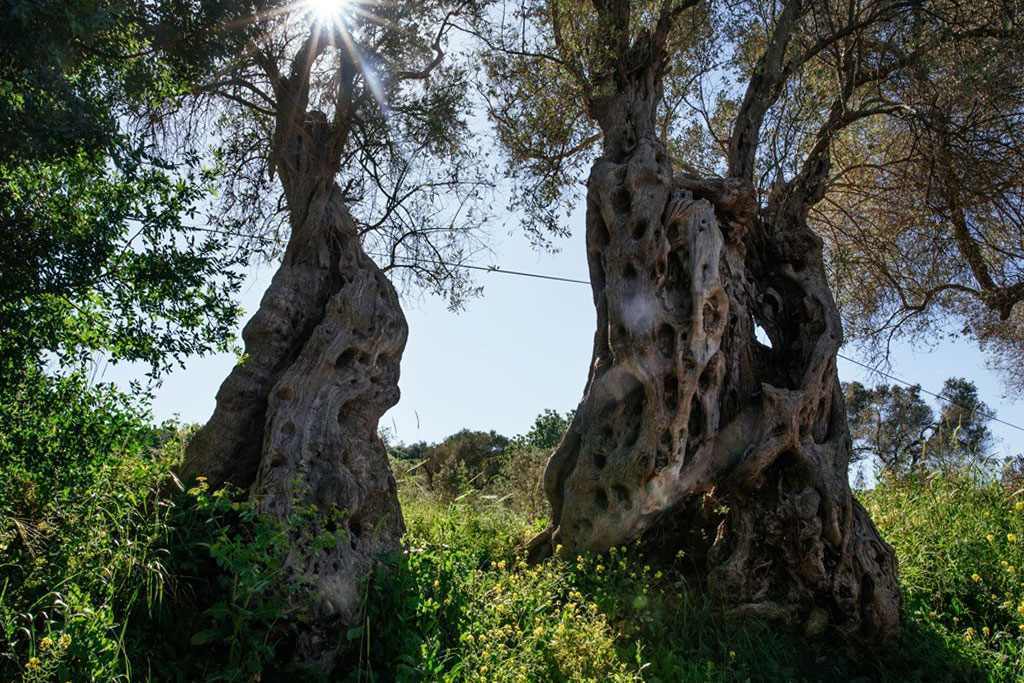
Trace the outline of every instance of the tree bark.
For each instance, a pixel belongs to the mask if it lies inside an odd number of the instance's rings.
[[[408,329],[395,290],[383,272],[363,251],[356,228],[334,179],[336,170],[323,139],[329,131],[324,117],[315,111],[299,123],[280,131],[274,146],[291,218],[292,233],[284,258],[255,315],[242,331],[247,356],[232,371],[218,392],[215,412],[188,447],[183,477],[205,476],[214,488],[229,483],[249,488],[259,510],[281,521],[291,537],[286,569],[302,627],[293,657],[297,664],[328,672],[348,627],[359,622],[362,587],[378,557],[397,550],[404,529],[395,483],[377,428],[380,416],[399,400],[399,367]]]
[[[552,552],[600,551],[641,537],[682,548],[703,563],[709,589],[733,612],[784,620],[816,635],[829,625],[853,639],[885,640],[898,633],[900,604],[894,556],[852,494],[846,476],[851,445],[836,367],[843,332],[823,266],[820,239],[808,228],[805,209],[793,197],[772,199],[760,208],[750,183],[736,178],[703,179],[674,176],[668,155],[655,132],[654,112],[662,91],[653,66],[620,79],[614,93],[592,103],[591,112],[604,133],[604,154],[593,166],[588,182],[586,242],[597,321],[592,364],[584,395],[569,430],[547,465],[543,484],[552,507],[552,525],[530,543],[534,559]],[[773,344],[770,349],[755,340],[755,323],[764,327]]]

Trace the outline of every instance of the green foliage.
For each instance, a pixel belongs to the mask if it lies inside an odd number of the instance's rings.
[[[421,474],[398,469],[399,489],[408,526],[404,554],[388,559],[366,587],[367,609],[363,623],[347,631],[348,654],[333,680],[424,681],[635,681],[862,680],[923,681],[1018,680],[1024,673],[1024,495],[1000,482],[985,482],[951,471],[889,480],[860,495],[882,532],[897,550],[905,599],[904,635],[890,650],[851,660],[842,646],[825,639],[805,641],[762,622],[732,620],[716,612],[705,596],[688,556],[650,556],[639,546],[615,548],[609,553],[526,564],[523,543],[547,523],[537,485],[547,450],[511,447],[485,485],[468,485],[451,500],[424,486]],[[38,373],[0,406],[0,486],[0,679],[15,681],[113,680],[202,681],[301,680],[300,673],[284,669],[294,636],[289,615],[299,598],[282,569],[291,538],[308,527],[301,509],[284,525],[260,515],[242,491],[209,491],[201,480],[191,491],[181,491],[168,474],[180,457],[188,430],[150,427],[138,405],[108,388],[90,388],[79,378],[54,379]]]
[[[993,678],[1000,680],[1018,680],[1024,673],[1024,499],[1020,490],[1013,490],[996,481],[980,481],[971,475],[950,472],[898,479],[886,479],[877,487],[861,496],[884,538],[897,549],[907,619],[917,622],[943,640],[947,648],[956,649],[990,671]]]
[[[970,466],[980,469],[988,468],[993,464],[990,452],[993,439],[988,426],[990,409],[978,396],[976,385],[970,380],[954,377],[946,380],[941,394],[945,399],[938,417],[922,397],[920,386],[905,387],[881,384],[869,389],[857,381],[843,384],[850,431],[854,441],[853,460],[873,457],[877,469],[898,476],[926,470],[955,470]]]
[[[345,665],[351,672],[345,680],[518,681],[629,681],[860,680],[925,681],[1013,680],[1020,671],[1015,664],[1000,665],[961,635],[951,636],[929,614],[908,609],[902,640],[888,651],[874,653],[870,658],[849,659],[843,646],[827,640],[804,641],[761,622],[732,620],[717,614],[691,576],[689,559],[681,555],[667,561],[645,556],[639,546],[614,549],[610,554],[551,560],[532,567],[524,562],[523,542],[543,526],[545,520],[519,512],[520,505],[490,500],[484,492],[471,492],[454,503],[446,503],[418,486],[411,475],[399,482],[408,529],[406,553],[376,576],[370,587],[367,620],[348,635],[359,646]],[[951,598],[962,597],[972,586],[960,586]],[[947,573],[952,567],[940,562],[934,571]],[[524,492],[510,491],[514,499]]]
[[[512,438],[512,445],[517,448],[532,448],[546,450],[551,450],[558,446],[574,417],[575,410],[569,410],[563,415],[553,409],[546,409],[538,415],[530,429],[525,434]]]
[[[159,632],[173,632],[179,635],[170,654],[179,662],[179,678],[187,672],[190,679],[213,681],[249,681],[272,667],[279,648],[288,636],[288,624],[282,620],[288,615],[290,588],[284,578],[284,562],[288,548],[288,531],[273,518],[259,514],[244,492],[226,488],[212,491],[201,481],[182,498],[171,541],[171,565],[176,573],[195,577],[187,582],[191,593],[187,600],[171,599],[154,616],[152,624]],[[141,654],[148,648],[142,645]]]
[[[180,492],[169,473],[181,456],[187,432],[170,425],[155,429],[137,402],[108,386],[90,387],[80,375],[53,378],[33,369],[0,406],[0,680],[218,680],[241,681],[268,669],[288,631],[281,625],[289,592],[280,579],[288,534],[271,519],[258,515],[243,495],[225,489],[212,494],[201,484],[189,492]]]
[[[113,680],[126,673],[126,654],[132,634],[126,628],[128,614],[153,608],[163,596],[168,577],[166,548],[168,507],[154,495],[166,473],[174,441],[146,425],[144,414],[130,401],[109,388],[88,389],[79,377],[51,380],[37,373],[30,375],[0,406],[0,580],[0,680]],[[161,441],[168,441],[161,450],[152,449]]]
[[[9,392],[0,403],[0,458],[5,476],[0,479],[0,514],[41,520],[61,507],[71,505],[96,483],[105,468],[127,456],[137,456],[146,449],[156,445],[156,438],[146,413],[135,401],[108,386],[89,387],[85,378],[79,374],[53,379],[34,369],[29,369],[17,385],[9,388]]]
[[[159,108],[184,91],[210,55],[194,44],[188,56],[158,47],[158,35],[188,20],[213,21],[200,10],[178,6],[178,14],[125,0],[59,2],[13,0],[0,7],[0,159],[0,317],[0,388],[17,381],[22,371],[49,351],[63,362],[76,364],[98,351],[116,360],[140,360],[159,370],[185,355],[225,347],[236,324],[237,310],[231,299],[241,280],[233,270],[245,259],[222,239],[204,233],[201,240],[188,223],[209,192],[212,175],[189,148],[161,155],[151,133]],[[203,3],[206,10],[224,3]]]

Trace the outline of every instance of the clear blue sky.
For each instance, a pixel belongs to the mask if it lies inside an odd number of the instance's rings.
[[[483,297],[471,301],[462,313],[450,313],[441,299],[411,292],[403,298],[410,331],[400,379],[401,401],[381,421],[401,441],[437,440],[462,428],[493,429],[508,435],[524,432],[541,409],[550,408],[562,411],[574,408],[580,399],[590,358],[594,316],[589,286],[479,272],[478,281],[485,286]],[[1001,418],[1024,426],[1024,402],[1004,400],[1004,389],[997,376],[985,368],[983,355],[969,342],[945,343],[928,352],[927,345],[899,345],[894,355],[893,373],[937,392],[947,376],[958,375],[974,379],[984,400]],[[571,217],[574,236],[562,242],[559,255],[537,253],[519,234],[507,234],[515,219],[507,218],[491,231],[492,256],[479,259],[482,265],[499,264],[505,268],[587,279],[582,211]],[[177,415],[185,422],[204,422],[213,410],[215,392],[235,361],[232,355],[190,360],[187,369],[172,373],[157,392],[153,408],[157,420]],[[249,314],[255,310],[274,269],[271,265],[255,271],[243,291],[242,305]],[[1024,452],[1024,432],[993,423],[1001,455]],[[840,359],[840,378],[872,384],[879,380],[860,368]],[[139,372],[137,367],[107,368],[103,378],[124,383]]]

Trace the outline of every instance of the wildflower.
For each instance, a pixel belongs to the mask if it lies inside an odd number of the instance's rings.
[[[981,577],[979,574],[975,573],[973,574],[972,574],[971,578],[975,583],[979,583],[981,581]]]
[[[983,636],[987,638],[990,636],[991,632],[989,628],[989,627],[986,626],[982,628],[982,632]]]
[[[61,648],[65,649],[71,644],[72,640],[71,636],[66,633],[62,633],[58,640],[58,643]]]
[[[1018,539],[1018,536],[1014,533],[1008,533],[1006,536],[1008,542],[1011,543],[1016,543]]]
[[[537,626],[534,630],[534,636],[539,638],[539,637],[543,636],[544,632],[544,627],[542,626]]]
[[[26,668],[33,671],[40,668],[40,661],[38,657],[31,657],[26,664]]]
[[[605,568],[603,564],[599,564],[595,567],[595,571],[599,574],[603,572]]]
[[[735,659],[736,657],[736,652],[731,650],[730,649],[729,654],[730,659]]]
[[[985,537],[987,541],[991,543],[992,542],[994,541],[994,536],[992,533],[988,533]]]
[[[1023,510],[1024,510],[1024,501],[1017,501],[1014,505],[1014,510],[1015,510],[1019,512]]]
[[[440,586],[439,580],[437,579],[435,579],[433,583],[433,588],[436,590],[438,590]]]
[[[505,560],[502,560],[497,563],[497,567],[499,571],[503,571],[505,570],[507,565]]]
[[[973,640],[975,634],[975,630],[973,627],[969,627],[964,633],[964,638],[969,641]]]
[[[1024,602],[1023,602],[1019,604],[1017,609],[1018,613],[1022,616],[1024,616]]]
[[[40,650],[44,651],[48,650],[53,644],[52,638],[46,635],[40,642]]]
[[[1018,624],[1018,630],[1023,633],[1024,633],[1024,623],[1020,623],[1022,624]]]
[[[663,575],[663,572],[659,570],[654,575],[655,580],[661,579]]]

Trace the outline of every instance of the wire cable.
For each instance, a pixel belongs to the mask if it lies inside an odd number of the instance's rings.
[[[387,259],[391,258],[412,263],[399,265],[410,265],[414,263],[424,263],[440,265],[451,268],[460,268],[485,272],[586,285],[591,285],[589,281],[580,279],[523,271],[505,269],[498,265],[484,266],[472,264],[448,262],[440,259],[423,259],[410,256],[391,256],[376,252],[367,252],[371,256]],[[838,357],[908,387],[916,387],[922,392],[952,406],[967,410],[971,409],[941,394],[925,389],[918,383],[914,383],[886,372],[841,353],[837,353]],[[995,413],[981,413],[981,416],[1024,433],[1024,427],[999,418]],[[251,238],[262,239],[257,236],[207,228],[192,227],[193,230]]]

